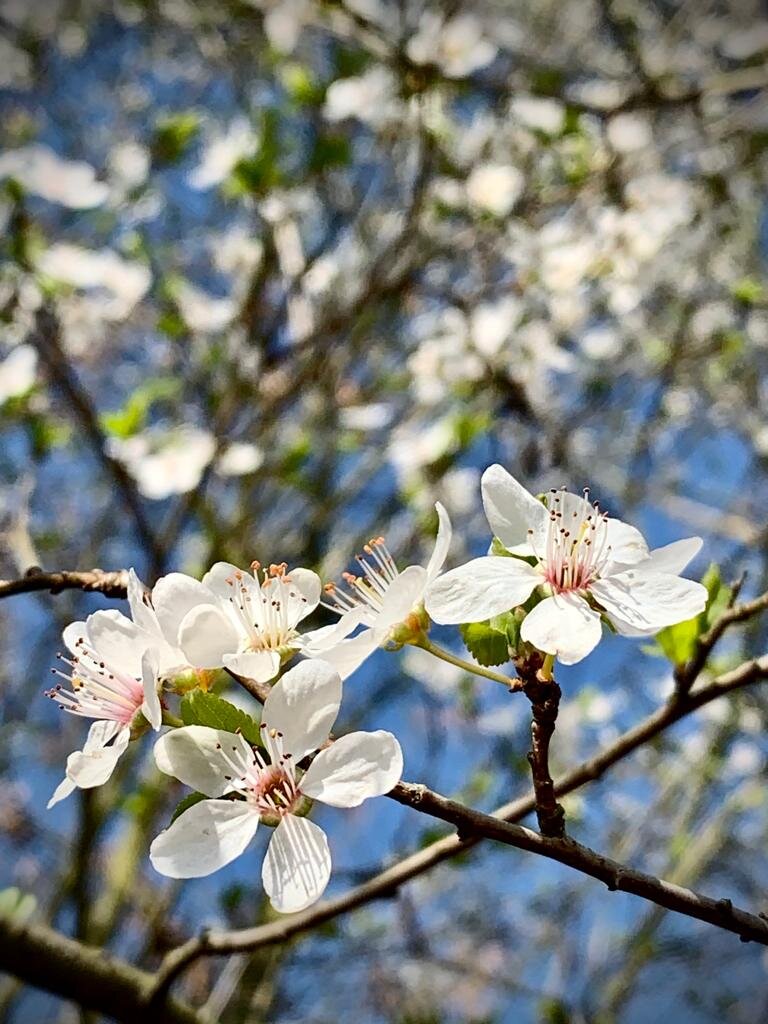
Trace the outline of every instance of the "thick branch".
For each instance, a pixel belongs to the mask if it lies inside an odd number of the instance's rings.
[[[524,691],[531,703],[532,713],[531,730],[532,746],[527,756],[530,766],[536,805],[536,812],[540,830],[543,835],[561,838],[565,835],[565,811],[556,799],[554,785],[549,768],[549,747],[555,728],[561,694],[560,686],[553,680],[543,682],[536,678],[535,671],[523,673]]]
[[[153,976],[113,957],[100,948],[87,946],[38,924],[20,924],[8,918],[0,918],[0,969],[31,985],[128,1024],[144,1019],[151,1020],[156,1024],[205,1024],[205,1017],[188,1006],[174,999],[163,1002],[151,1018],[147,1012],[147,998],[153,983]]]
[[[401,783],[389,795],[399,802],[455,825],[461,835],[472,835],[490,839],[555,860],[605,883],[610,891],[620,890],[631,893],[658,905],[739,935],[742,940],[768,945],[768,919],[736,908],[728,899],[717,900],[636,870],[603,856],[571,839],[547,837],[522,826],[514,824],[466,807],[420,785]]]
[[[0,599],[24,593],[47,591],[52,594],[57,594],[65,590],[74,589],[89,592],[99,592],[109,597],[125,598],[127,590],[128,574],[126,570],[108,571],[97,569],[86,571],[67,571],[47,572],[35,566],[28,569],[23,577],[11,580],[0,580]]]
[[[400,886],[477,845],[481,837],[475,833],[462,837],[448,836],[411,855],[336,899],[321,903],[303,912],[269,924],[233,931],[210,931],[193,938],[167,955],[157,976],[159,993],[164,994],[176,978],[193,962],[202,956],[244,952],[283,942],[375,900],[392,897]],[[762,658],[748,661],[684,698],[676,696],[596,756],[557,780],[554,787],[556,796],[563,796],[590,782],[600,779],[607,770],[693,711],[718,698],[768,676],[768,654]],[[498,808],[493,815],[494,819],[516,822],[535,810],[535,797],[528,794]]]

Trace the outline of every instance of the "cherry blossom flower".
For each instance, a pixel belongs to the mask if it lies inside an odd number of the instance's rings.
[[[331,856],[324,831],[301,814],[309,797],[335,807],[357,807],[366,799],[387,793],[401,778],[403,764],[400,744],[390,732],[351,732],[320,751],[305,772],[297,767],[304,758],[325,744],[340,707],[342,684],[338,673],[329,665],[317,660],[302,662],[285,674],[271,691],[264,704],[261,728],[264,748],[253,748],[242,735],[195,725],[170,731],[155,744],[155,757],[158,768],[208,797],[183,812],[150,846],[150,860],[157,871],[174,879],[207,876],[241,855],[254,837],[260,821],[277,826],[271,836],[262,870],[262,882],[274,908],[283,913],[302,910],[320,898],[330,878]]]
[[[651,552],[637,529],[607,515],[586,499],[562,490],[552,490],[543,502],[536,499],[498,464],[486,469],[481,484],[484,506],[491,529],[507,553],[479,557],[439,577],[428,589],[425,604],[428,613],[437,623],[461,623],[487,619],[525,603],[535,591],[544,597],[522,620],[521,639],[570,665],[581,660],[599,643],[602,615],[619,633],[626,636],[650,636],[666,626],[694,617],[704,609],[708,594],[701,584],[678,576],[702,546],[699,538],[684,539]]]
[[[83,748],[70,754],[67,760],[66,774],[49,801],[49,808],[71,794],[75,788],[89,789],[99,786],[108,780],[130,739],[132,729],[145,718],[154,730],[161,728],[162,712],[158,691],[157,652],[146,643],[137,643],[138,634],[128,635],[110,611],[92,614],[86,622],[74,622],[64,630],[63,637],[71,656],[58,655],[69,671],[53,670],[64,682],[56,685],[46,693],[64,711],[94,720]]]
[[[452,535],[450,519],[444,507],[439,502],[435,505],[439,519],[439,525],[435,546],[427,567],[411,565],[400,572],[382,537],[374,538],[364,546],[364,555],[356,556],[361,574],[344,573],[345,588],[339,587],[332,583],[326,585],[324,606],[341,615],[338,623],[316,631],[307,637],[305,651],[308,655],[328,661],[346,678],[354,671],[379,647],[393,641],[398,627],[405,625],[412,614],[417,614],[427,588],[439,574],[446,559]],[[356,636],[350,636],[360,626],[365,627]]]
[[[199,669],[226,668],[237,675],[261,681],[274,679],[284,657],[303,648],[306,641],[298,632],[297,625],[317,607],[321,594],[321,581],[315,573],[302,568],[294,568],[289,572],[285,563],[262,569],[259,562],[252,563],[252,574],[226,562],[219,562],[199,581],[180,573],[172,573],[160,579],[153,590],[153,604],[165,637],[180,648],[189,663]]]
[[[210,431],[190,425],[183,425],[164,432],[153,427],[126,439],[113,437],[108,439],[108,453],[123,463],[136,482],[140,493],[151,500],[163,500],[174,494],[185,494],[197,488],[207,467],[216,455],[216,440]]]

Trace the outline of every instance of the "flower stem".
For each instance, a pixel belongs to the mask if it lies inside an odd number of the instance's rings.
[[[163,710],[162,715],[162,724],[177,728],[181,727],[185,724],[181,719],[166,710]]]
[[[491,669],[466,661],[429,640],[425,635],[413,646],[418,646],[444,661],[475,675],[490,679],[503,685],[510,691],[517,691],[522,689],[522,682],[518,679],[508,677]]]

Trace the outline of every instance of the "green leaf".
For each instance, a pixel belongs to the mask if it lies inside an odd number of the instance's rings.
[[[30,893],[24,893],[15,886],[0,890],[0,918],[12,919],[21,923],[28,921],[35,912],[37,905],[36,897]]]
[[[483,622],[471,623],[460,626],[460,630],[465,646],[479,664],[486,667],[501,665],[509,661],[508,639],[505,631],[495,628],[488,621]]]
[[[197,689],[187,694],[182,698],[180,706],[181,717],[185,725],[200,725],[233,733],[240,731],[249,743],[260,744],[260,735],[259,724],[246,712],[215,694]]]
[[[656,649],[661,651],[674,665],[682,665],[693,657],[699,637],[708,630],[728,606],[732,596],[732,590],[723,582],[718,565],[711,563],[701,580],[708,593],[708,598],[704,611],[698,616],[666,628],[656,635]]]
[[[121,409],[100,414],[101,426],[109,436],[125,439],[137,434],[146,424],[149,413],[155,403],[174,398],[180,390],[180,381],[167,377],[157,377],[144,382],[131,394]]]
[[[732,283],[730,287],[734,299],[745,304],[750,305],[761,302],[765,299],[766,293],[765,289],[762,283],[753,277],[745,277]]]
[[[199,117],[197,113],[190,111],[160,118],[156,123],[154,135],[151,145],[152,158],[155,164],[174,164],[184,155],[199,129]]]
[[[192,792],[182,799],[173,811],[169,825],[173,823],[180,815],[193,806],[206,798],[204,794],[197,792]]]

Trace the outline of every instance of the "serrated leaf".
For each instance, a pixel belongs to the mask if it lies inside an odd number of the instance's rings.
[[[249,743],[256,744],[260,743],[259,725],[255,719],[239,708],[215,694],[197,689],[183,696],[180,706],[181,718],[185,725],[201,725],[234,733],[240,731]]]
[[[483,622],[464,624],[459,628],[466,648],[480,665],[488,667],[501,665],[509,661],[508,641],[506,633],[493,627],[489,622]]]
[[[197,792],[193,792],[184,797],[179,803],[173,811],[169,825],[173,823],[180,815],[193,806],[206,798],[204,794]]]

